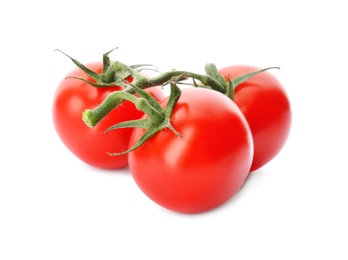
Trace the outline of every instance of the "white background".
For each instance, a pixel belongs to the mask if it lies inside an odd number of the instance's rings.
[[[345,1],[251,1],[137,1],[21,1],[2,1],[0,8],[0,66],[1,76],[0,109],[0,259],[51,259],[104,259],[254,259],[348,259],[348,212],[347,126],[348,52],[347,28],[348,20]],[[155,64],[160,70],[183,69],[202,73],[206,62],[214,62],[218,67],[244,63],[263,67],[279,66],[282,70],[272,72],[282,81],[288,92],[293,108],[293,124],[287,144],[278,156],[266,166],[252,174],[241,191],[222,207],[207,213],[196,215],[177,214],[162,208],[151,201],[138,189],[128,171],[104,171],[89,167],[74,157],[61,143],[54,130],[51,117],[52,98],[57,85],[67,72],[76,67],[69,59],[54,50],[59,48],[82,62],[100,60],[103,53],[119,46],[111,57],[129,64],[144,63]]]

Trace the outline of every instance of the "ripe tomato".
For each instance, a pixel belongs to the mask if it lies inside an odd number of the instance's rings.
[[[285,90],[281,83],[269,72],[265,71],[247,80],[236,87],[235,91],[234,100],[243,113],[249,124],[253,136],[254,148],[254,156],[252,165],[250,171],[254,171],[262,167],[274,158],[280,151],[284,145],[288,137],[291,125],[292,115],[289,99]],[[228,77],[233,78],[242,74],[259,70],[257,67],[240,65],[236,65],[220,69],[219,72],[228,81]]]
[[[86,126],[82,119],[82,113],[87,109],[91,109],[97,106],[105,99],[108,94],[121,88],[117,86],[113,87],[96,88],[83,81],[72,78],[61,80],[56,91],[53,102],[53,122],[58,135],[64,144],[73,154],[86,163],[92,166],[105,169],[115,169],[122,168],[128,165],[127,155],[117,156],[111,156],[106,153],[127,148],[132,129],[121,129],[117,131],[103,132],[110,126],[118,122],[140,118],[144,113],[136,109],[133,103],[127,101],[112,111],[93,128]],[[82,77],[88,80],[93,80],[80,69],[76,68],[69,73],[66,77],[73,76]],[[162,99],[164,95],[159,86],[147,90],[158,100]],[[103,62],[96,62],[86,66],[97,73],[102,73]]]
[[[253,147],[251,133],[246,121],[238,107],[226,96],[216,91],[200,88],[188,88],[182,90],[181,97],[175,106],[170,120],[173,127],[180,133],[181,137],[177,136],[174,132],[166,128],[158,132],[137,149],[129,153],[129,167],[135,181],[142,191],[152,200],[165,208],[182,213],[198,213],[212,209],[227,201],[240,189],[248,175],[252,159]],[[145,131],[143,128],[135,128],[130,139],[130,147],[132,147]],[[169,98],[165,98],[160,104],[164,106]]]

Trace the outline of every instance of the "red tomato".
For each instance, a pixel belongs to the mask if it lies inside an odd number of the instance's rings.
[[[241,187],[248,175],[252,159],[253,147],[251,133],[246,121],[238,107],[226,96],[216,91],[200,88],[189,88],[183,90],[180,98],[173,111],[171,118],[171,124],[182,136],[180,137],[167,128],[158,132],[137,149],[129,153],[129,166],[133,177],[140,189],[152,200],[165,208],[182,213],[198,213],[212,209],[222,204],[232,197]],[[143,128],[135,128],[130,139],[131,148],[144,132]],[[160,103],[164,105],[168,101],[167,97]]]
[[[248,121],[253,136],[254,148],[254,156],[252,165],[250,171],[254,171],[262,167],[274,158],[280,151],[284,145],[288,137],[291,125],[292,116],[290,104],[288,97],[282,84],[269,72],[265,71],[249,79],[237,86],[235,93],[234,100]],[[249,66],[236,65],[220,69],[219,72],[227,81],[228,77],[233,78],[242,74],[259,70],[260,68]]]
[[[56,91],[53,102],[53,122],[58,135],[64,144],[73,154],[86,163],[92,166],[105,169],[115,169],[122,168],[128,165],[127,159],[127,155],[117,156],[111,156],[106,153],[120,150],[127,149],[132,129],[121,129],[104,133],[105,130],[116,123],[127,120],[139,119],[144,113],[136,109],[133,103],[127,101],[112,111],[93,128],[86,126],[82,119],[82,113],[87,109],[92,109],[101,103],[106,97],[110,93],[121,88],[117,86],[113,87],[96,88],[83,81],[76,79],[70,78],[61,80]],[[158,101],[164,97],[163,93],[159,87],[147,89]],[[93,80],[77,67],[66,76],[76,76],[91,80]],[[96,72],[101,73],[103,64],[100,61],[95,63],[87,64],[87,67]]]

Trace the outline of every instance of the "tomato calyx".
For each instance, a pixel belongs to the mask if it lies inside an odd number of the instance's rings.
[[[170,84],[170,94],[168,102],[164,108],[147,92],[140,88],[134,85],[130,84],[130,85],[140,97],[127,93],[123,92],[116,92],[120,99],[128,100],[134,103],[137,108],[145,113],[148,117],[136,120],[127,121],[121,122],[112,126],[105,130],[105,132],[122,128],[142,128],[146,129],[145,133],[139,139],[134,146],[125,151],[113,153],[107,153],[112,156],[116,156],[128,153],[138,148],[150,138],[163,129],[167,128],[180,138],[181,134],[171,125],[170,118],[172,114],[174,108],[181,94],[181,89],[177,85],[177,81],[181,78],[180,76],[174,78],[164,84]]]
[[[93,80],[89,80],[81,77],[74,76],[66,77],[69,78],[73,78],[84,81],[94,87],[100,88],[102,87],[119,86],[125,88],[128,86],[127,81],[132,77],[137,77],[137,80],[143,80],[144,76],[139,73],[146,69],[147,70],[155,70],[151,69],[152,65],[148,64],[139,64],[128,66],[118,61],[111,62],[109,54],[117,48],[115,48],[103,54],[103,68],[100,74],[90,69],[75,59],[58,49],[55,50],[58,51],[69,58],[76,66],[86,73],[86,75]]]
[[[267,70],[272,69],[281,69],[278,67],[269,67],[255,71],[243,74],[233,78],[228,77],[228,82],[226,82],[224,78],[218,71],[214,63],[209,63],[205,65],[205,70],[206,74],[210,76],[221,84],[224,88],[224,94],[227,96],[232,100],[234,100],[234,93],[237,86],[249,79]]]

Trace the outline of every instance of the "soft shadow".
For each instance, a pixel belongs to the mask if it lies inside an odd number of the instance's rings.
[[[240,199],[247,190],[247,187],[253,182],[258,181],[259,178],[268,173],[267,172],[267,171],[263,169],[259,169],[255,171],[250,173],[249,174],[246,180],[243,185],[237,193],[231,198],[222,205],[216,209],[219,210],[220,210],[224,208],[225,207],[231,207],[234,202]]]
[[[255,181],[256,178],[260,178],[263,175],[267,174],[267,171],[266,170],[261,168],[262,169],[259,169],[253,172],[249,173],[248,177],[247,178],[242,187],[243,188],[248,183],[252,181]]]
[[[82,162],[83,166],[89,170],[93,172],[95,172],[99,174],[102,173],[102,174],[115,175],[129,175],[130,173],[129,167],[127,166],[123,168],[119,169],[104,169],[92,166]]]

